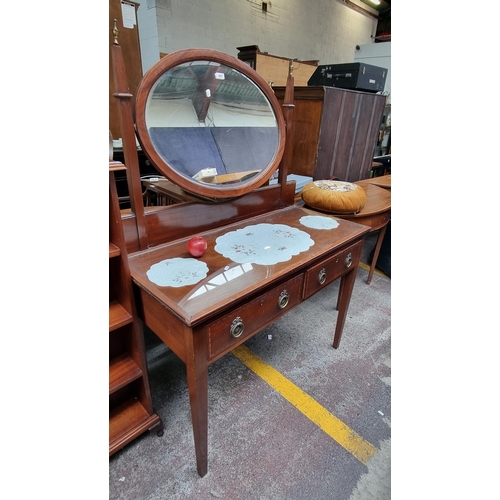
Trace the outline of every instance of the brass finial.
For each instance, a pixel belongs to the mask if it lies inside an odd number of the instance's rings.
[[[117,21],[118,20],[114,19],[113,34],[113,43],[117,45],[118,45],[118,37],[119,31],[117,28]]]
[[[291,77],[294,69],[295,69],[293,65],[293,60],[290,60],[289,63],[289,74]]]

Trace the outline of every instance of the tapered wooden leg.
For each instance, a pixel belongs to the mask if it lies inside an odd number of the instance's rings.
[[[340,343],[342,333],[348,308],[354,285],[356,278],[358,266],[356,265],[352,270],[342,276],[341,278],[337,303],[338,314],[333,344],[333,348],[337,349]]]
[[[380,229],[375,248],[373,257],[366,283],[370,284],[376,265],[381,246],[384,238],[387,227],[387,224]]]
[[[207,354],[203,342],[199,342],[197,347],[192,352],[186,364],[187,372],[187,379],[189,392],[196,459],[198,474],[202,477],[206,475],[208,468],[208,375]]]
[[[343,290],[342,286],[339,286],[338,296],[337,297],[336,310],[338,311],[340,303],[341,303],[342,297],[342,290]]]

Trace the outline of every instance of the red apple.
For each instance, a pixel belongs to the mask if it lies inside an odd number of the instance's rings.
[[[207,248],[207,243],[204,237],[196,236],[191,238],[188,242],[188,249],[190,254],[195,257],[199,257],[203,255],[203,254]]]

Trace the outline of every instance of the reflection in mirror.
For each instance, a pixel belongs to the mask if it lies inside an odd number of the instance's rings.
[[[145,111],[146,127],[156,152],[174,169],[182,176],[215,186],[241,182],[252,177],[269,165],[277,153],[279,144],[278,124],[273,110],[265,94],[246,76],[237,70],[218,62],[198,60],[177,65],[165,72],[154,84],[148,96]]]

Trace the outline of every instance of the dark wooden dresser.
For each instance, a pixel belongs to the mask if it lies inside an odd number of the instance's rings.
[[[353,182],[370,177],[374,150],[377,142],[386,100],[386,95],[323,86],[315,87],[299,87],[294,87],[294,98],[293,129],[290,139],[292,146],[292,160],[289,166],[289,173],[310,176],[315,180],[336,177],[344,181]],[[274,87],[275,95],[281,103],[284,97],[285,87]]]

